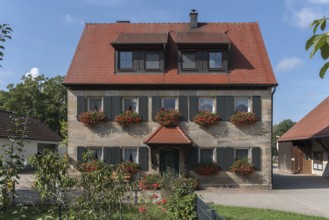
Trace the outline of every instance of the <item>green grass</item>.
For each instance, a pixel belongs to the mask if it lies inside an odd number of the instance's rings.
[[[265,220],[263,219],[270,220],[323,220],[328,218],[311,216],[294,213],[274,210],[268,209],[260,209],[254,208],[236,207],[230,206],[214,205],[210,205],[216,210],[218,214],[219,214],[227,220]]]

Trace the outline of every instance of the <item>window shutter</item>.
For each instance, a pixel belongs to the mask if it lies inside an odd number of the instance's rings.
[[[104,112],[107,118],[107,119],[111,120],[112,119],[111,114],[111,108],[112,104],[111,106],[112,101],[110,96],[105,96],[104,99]]]
[[[112,103],[111,110],[112,110],[111,115],[111,120],[113,121],[115,120],[115,116],[121,113],[121,107],[122,109],[121,101],[121,97],[117,96],[112,96],[111,99],[112,97],[111,103],[112,101],[111,105]]]
[[[143,121],[147,122],[148,120],[148,97],[146,96],[142,96],[140,97],[139,98],[139,113],[143,120]]]
[[[157,96],[153,96],[152,99],[152,120],[155,121],[155,117],[161,106],[160,99],[161,98]]]
[[[198,97],[194,96],[190,96],[189,99],[189,120],[192,121],[194,116],[198,113]]]
[[[260,121],[262,117],[261,111],[262,107],[261,106],[261,97],[259,96],[253,96],[253,111],[259,119]]]
[[[230,121],[230,117],[234,114],[234,97],[232,96],[226,96],[225,99],[225,121]]]
[[[252,150],[252,164],[254,165],[255,169],[256,170],[260,170],[261,168],[261,149],[258,147],[253,147]]]
[[[111,158],[112,152],[112,148],[110,147],[104,147],[104,156],[103,158],[105,163],[111,164],[112,163]]]
[[[78,146],[77,149],[77,161],[82,162],[83,162],[82,154],[85,152],[86,148],[81,146]]]
[[[216,110],[217,114],[219,114],[219,115],[221,119],[221,120],[226,121],[227,121],[226,115],[225,112],[225,97],[223,96],[217,96],[216,99],[217,106],[215,107],[217,107]]]
[[[182,117],[181,120],[183,121],[187,121],[188,119],[188,112],[187,103],[188,105],[187,101],[187,97],[185,96],[179,96],[179,111]]]
[[[121,148],[119,147],[113,147],[111,151],[112,151],[111,154],[111,164],[115,165],[121,163],[122,160],[121,155]]]
[[[217,164],[222,170],[226,170],[225,167],[225,148],[223,147],[219,147],[216,149],[217,153]]]
[[[85,97],[83,96],[77,96],[77,115],[81,114],[81,113],[86,111]]]
[[[231,147],[226,147],[225,150],[225,169],[223,170],[229,171],[231,168],[233,164],[234,160],[234,149]]]
[[[144,171],[148,171],[148,148],[146,147],[139,147],[139,164],[142,170]]]
[[[194,170],[194,169],[198,162],[198,148],[196,147],[192,147],[194,146],[190,147],[189,156],[189,170]]]

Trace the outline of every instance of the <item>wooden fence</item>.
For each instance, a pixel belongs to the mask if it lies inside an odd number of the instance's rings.
[[[210,207],[201,199],[197,196],[196,203],[196,209],[198,220],[226,220],[218,214],[217,213],[215,210]]]

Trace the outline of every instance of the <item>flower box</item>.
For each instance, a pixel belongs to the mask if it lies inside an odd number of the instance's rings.
[[[155,118],[156,122],[157,122],[161,125],[167,127],[173,127],[178,126],[180,122],[180,118],[181,116],[177,110],[173,109],[164,109],[162,107],[156,115]]]
[[[242,176],[247,176],[251,175],[254,171],[254,167],[249,161],[247,158],[243,158],[241,159],[239,158],[235,160],[231,169],[235,174]]]
[[[130,110],[125,112],[121,114],[120,114],[115,117],[115,122],[117,122],[120,126],[124,127],[128,127],[129,125],[137,123],[141,123],[142,122],[142,118],[141,117],[137,112],[132,112],[134,111]]]
[[[216,124],[219,120],[220,122],[220,116],[218,114],[209,112],[207,111],[201,111],[193,118],[193,122],[194,122],[200,126],[204,127],[208,127],[208,126]]]
[[[216,163],[199,163],[201,164],[197,164],[196,168],[195,166],[194,172],[198,174],[199,175],[206,176],[210,176],[217,175],[220,169],[219,168]]]
[[[256,114],[255,113],[247,112],[236,112],[235,114],[231,116],[230,121],[236,126],[243,126],[252,125],[256,123],[259,120]]]
[[[106,120],[106,116],[103,112],[99,112],[95,111],[93,112],[89,111],[91,112],[83,112],[78,115],[78,120],[84,124],[84,125],[88,127],[92,127],[95,126],[101,122],[107,121]]]

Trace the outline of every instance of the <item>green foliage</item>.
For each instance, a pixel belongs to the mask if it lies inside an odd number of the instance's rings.
[[[249,112],[237,112],[231,116],[230,121],[236,126],[245,126],[254,124],[259,120],[255,113]]]
[[[33,78],[31,77],[33,76],[23,77],[21,82],[15,85],[10,83],[7,87],[8,91],[0,91],[0,109],[18,113],[23,116],[26,112],[31,111],[31,116],[39,120],[44,123],[53,130],[59,133],[61,127],[60,122],[62,121],[66,121],[67,115],[67,95],[66,88],[62,84],[64,77],[62,76],[57,76],[53,78],[48,78],[43,75]]]
[[[156,114],[155,118],[156,122],[157,122],[161,125],[165,127],[174,127],[179,125],[181,116],[179,112],[177,110],[173,109],[167,109],[161,108],[157,114]]]
[[[241,176],[247,176],[251,175],[254,171],[254,167],[247,158],[238,158],[234,160],[232,167],[232,172],[233,172]]]
[[[193,122],[194,122],[200,126],[204,127],[208,127],[215,124],[219,121],[220,121],[220,116],[218,114],[209,112],[207,111],[201,111],[193,118]]]
[[[191,194],[183,196],[181,196],[177,193],[175,194],[169,198],[168,202],[165,206],[167,210],[166,213],[166,219],[171,220],[189,220],[194,219],[197,217],[195,209],[195,202],[196,196],[195,194]]]
[[[9,24],[4,24],[0,25],[0,42],[4,42],[3,43],[8,39],[11,39],[11,36],[10,36],[13,31],[10,26]],[[3,50],[6,48],[1,44],[0,45],[0,61],[4,60],[3,59],[4,54]],[[1,64],[0,67],[2,67]]]
[[[146,190],[157,189],[160,187],[160,176],[157,174],[147,174],[142,177],[142,178],[139,185],[140,189]]]
[[[139,165],[139,164],[136,163],[131,161],[125,161],[126,162],[122,162],[120,165],[124,171],[126,173],[132,175],[136,174],[141,171],[141,169]]]
[[[195,172],[196,173],[200,175],[207,176],[217,175],[219,171],[219,168],[217,164],[213,163],[199,163],[201,164],[197,164],[194,170]]]
[[[60,121],[60,133],[63,138],[61,143],[59,144],[63,147],[67,146],[68,140],[68,122],[66,121],[62,121],[64,120]]]
[[[131,110],[127,111],[124,111],[126,112],[120,114],[115,117],[115,122],[119,124],[122,127],[127,127],[131,124],[141,123],[142,121],[142,119],[139,113],[135,112]]]
[[[305,49],[308,50],[311,48],[313,48],[310,54],[310,60],[320,49],[320,53],[323,60],[327,60],[329,56],[329,31],[324,30],[326,29],[327,22],[329,18],[323,17],[322,19],[314,20],[312,24],[311,23],[311,28],[313,28],[313,36],[308,39],[306,43]],[[329,62],[326,62],[322,67],[320,70],[319,75],[322,78],[324,78],[325,74],[329,67]],[[318,29],[320,26],[321,32],[322,33],[318,34],[317,33]]]
[[[102,112],[95,111],[93,111],[88,112],[83,112],[78,115],[78,120],[84,124],[85,126],[89,127],[93,127],[102,122],[106,121],[106,117],[104,113]]]
[[[272,142],[272,150],[273,156],[277,156],[278,155],[276,147],[278,137],[282,136],[285,133],[292,127],[297,123],[295,121],[294,123],[291,119],[287,119],[282,121],[278,124],[273,125]]]

